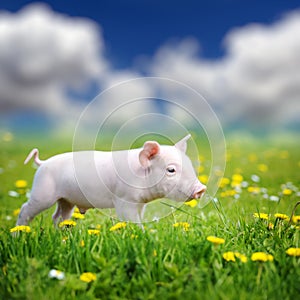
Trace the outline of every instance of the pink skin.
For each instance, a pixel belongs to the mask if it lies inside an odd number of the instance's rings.
[[[23,205],[16,225],[25,225],[39,213],[57,203],[57,209],[53,216],[54,223],[71,217],[75,204],[83,214],[88,208],[115,208],[118,216],[122,220],[140,223],[143,217],[144,208],[147,203],[159,198],[168,198],[180,202],[187,201],[194,198],[199,199],[206,190],[206,186],[201,183],[197,178],[190,160],[186,154],[188,136],[172,146],[161,145],[153,141],[146,142],[142,148],[115,152],[85,151],[60,154],[43,161],[38,158],[38,149],[33,149],[25,160],[26,164],[33,156],[35,162],[39,167],[35,176],[29,201]]]

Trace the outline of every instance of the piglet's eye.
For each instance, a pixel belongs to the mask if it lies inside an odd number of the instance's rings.
[[[168,166],[166,169],[168,175],[175,175],[176,174],[176,170],[175,166]]]

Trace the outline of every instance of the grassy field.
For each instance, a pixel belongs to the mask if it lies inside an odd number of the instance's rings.
[[[30,232],[22,232],[14,238],[9,231],[14,227],[21,204],[26,201],[26,194],[30,189],[34,172],[30,165],[24,166],[22,162],[31,148],[39,146],[42,159],[58,153],[72,150],[69,142],[24,140],[5,136],[1,139],[0,155],[0,299],[296,299],[300,293],[300,260],[299,253],[287,249],[300,247],[299,215],[300,207],[296,209],[294,218],[290,220],[294,206],[300,199],[300,160],[299,143],[297,139],[284,141],[234,138],[227,139],[228,148],[226,172],[215,199],[202,209],[197,206],[195,201],[175,209],[171,215],[159,221],[145,224],[144,233],[136,224],[120,223],[109,215],[110,211],[89,210],[82,219],[73,218],[76,226],[64,226],[58,229],[53,226],[51,218],[54,208],[39,215],[30,225]],[[210,166],[208,149],[203,149],[200,179],[206,182]]]

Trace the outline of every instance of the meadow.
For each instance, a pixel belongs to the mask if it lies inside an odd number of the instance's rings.
[[[176,205],[168,217],[152,222],[146,223],[144,232],[135,224],[118,222],[114,217],[113,211],[90,210],[84,215],[74,214],[72,220],[55,229],[51,218],[54,208],[47,210],[33,220],[29,227],[15,228],[20,232],[15,236],[11,235],[21,204],[26,201],[35,170],[29,165],[23,166],[24,159],[32,148],[38,146],[43,159],[58,153],[72,150],[70,141],[23,139],[4,134],[1,138],[0,159],[0,299],[194,299],[296,299],[300,293],[300,207],[295,206],[300,199],[300,163],[299,138],[282,139],[247,139],[235,136],[227,139],[227,164],[224,177],[220,178],[220,187],[213,201],[201,209],[196,199],[182,205]],[[203,182],[207,181],[210,167],[208,147],[201,152],[199,175]]]

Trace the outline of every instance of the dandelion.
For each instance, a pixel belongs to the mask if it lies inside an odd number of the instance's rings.
[[[100,234],[100,230],[96,229],[88,229],[88,234],[91,235],[99,235]]]
[[[31,232],[31,228],[28,226],[24,225],[21,225],[14,227],[10,229],[10,231],[11,233],[16,232],[24,232],[28,233]]]
[[[48,274],[49,279],[50,278],[54,278],[59,280],[63,280],[65,277],[65,276],[64,272],[54,269],[51,269]]]
[[[231,261],[235,262],[236,261],[235,257],[234,252],[230,251],[228,252],[223,253],[222,257],[227,261]]]
[[[297,223],[300,222],[300,215],[294,215],[292,218],[293,223]]]
[[[237,193],[237,191],[233,189],[229,190],[226,191],[222,192],[221,192],[220,196],[223,197],[231,197],[236,195]]]
[[[284,150],[279,153],[279,157],[282,159],[287,159],[289,156],[289,152],[285,150]]]
[[[282,194],[285,195],[291,195],[292,194],[292,190],[288,188],[284,188],[286,189],[283,189]]]
[[[83,214],[75,212],[72,214],[72,216],[73,218],[78,219],[84,219],[85,218]]]
[[[109,229],[111,230],[109,231],[115,231],[126,227],[126,222],[119,222],[117,223]]]
[[[255,213],[252,215],[256,218],[267,220],[269,219],[269,215],[265,213]]]
[[[241,262],[246,263],[248,260],[246,256],[245,255],[238,252],[234,252],[235,257],[239,258]]]
[[[193,208],[197,206],[198,203],[197,200],[193,199],[193,200],[188,201],[184,203],[184,204]]]
[[[253,163],[254,162],[258,161],[256,160],[258,159],[256,154],[254,153],[252,153],[248,155],[248,160]]]
[[[258,166],[258,170],[261,172],[267,172],[268,170],[268,166],[265,164],[259,164]]]
[[[183,227],[184,231],[188,231],[190,226],[190,224],[186,222],[177,222],[173,224],[173,227]]]
[[[219,187],[222,188],[226,187],[228,184],[229,186],[230,180],[231,179],[224,177],[222,178],[221,178],[219,183]]]
[[[81,281],[89,283],[96,280],[96,276],[97,277],[95,273],[88,272],[84,272],[86,273],[83,273],[80,275],[80,279]]]
[[[16,209],[13,211],[13,216],[18,216],[20,212],[20,208]]]
[[[229,252],[225,252],[222,256],[226,261],[231,261],[235,262],[236,260],[237,257],[241,262],[246,263],[247,261],[247,257],[245,255],[238,252],[234,252],[230,251]]]
[[[153,252],[153,256],[156,257],[157,257],[157,252],[154,248]]]
[[[249,193],[256,194],[260,193],[260,187],[251,186],[250,185],[247,189]]]
[[[80,242],[80,246],[83,247],[85,246],[85,244],[84,240],[81,240]]]
[[[273,230],[274,228],[274,224],[270,222],[268,225],[268,230]]]
[[[239,174],[235,174],[233,175],[232,176],[232,181],[241,183],[243,180],[243,176]]]
[[[80,211],[78,207],[75,207],[74,209],[74,213],[80,213]]]
[[[208,176],[206,175],[202,175],[198,177],[201,183],[202,182],[204,184],[206,184],[208,181]]]
[[[213,236],[209,236],[205,239],[208,239],[206,240],[216,245],[224,244],[225,243],[225,239]]]
[[[274,257],[270,254],[269,254],[262,252],[256,252],[252,254],[251,259],[253,261],[258,261],[262,262],[273,261]]]
[[[289,218],[290,217],[285,214],[277,213],[273,216],[276,216],[274,217],[280,220],[288,220]]]
[[[130,238],[133,239],[137,239],[138,237],[138,235],[132,234],[131,234]]]
[[[21,180],[17,180],[15,183],[16,188],[23,189],[27,187],[27,181],[25,180],[19,179]]]
[[[290,256],[298,256],[296,257],[300,256],[300,248],[296,248],[292,247],[288,249],[287,248],[286,253]]]
[[[65,227],[72,227],[76,226],[76,222],[72,220],[65,220],[61,222],[60,221],[59,226],[60,228]]]

